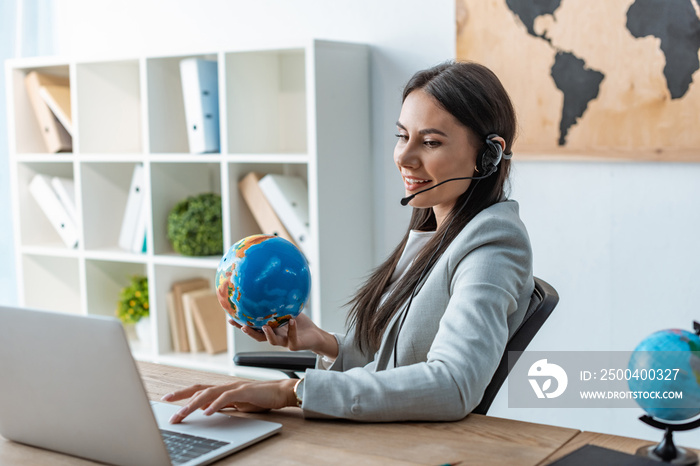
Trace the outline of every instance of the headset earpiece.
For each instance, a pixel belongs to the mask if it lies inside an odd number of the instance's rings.
[[[490,134],[485,138],[485,143],[480,153],[477,157],[476,164],[476,171],[482,176],[489,176],[494,173],[503,157],[503,149],[500,143],[492,139],[499,136],[496,134]]]

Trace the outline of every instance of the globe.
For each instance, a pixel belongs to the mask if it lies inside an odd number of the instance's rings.
[[[290,319],[299,315],[306,305],[310,290],[310,274],[307,260],[295,245],[283,238],[269,235],[253,235],[242,239],[233,245],[222,258],[218,266],[215,279],[218,301],[230,317],[241,325],[246,325],[258,329],[267,324],[273,328],[285,325]]]
[[[631,375],[628,384],[632,392],[662,393],[667,392],[682,392],[682,398],[650,398],[639,397],[635,400],[646,413],[656,418],[671,421],[689,420],[700,413],[700,337],[688,331],[677,329],[669,329],[653,333],[643,340],[635,349],[630,358],[628,368]]]

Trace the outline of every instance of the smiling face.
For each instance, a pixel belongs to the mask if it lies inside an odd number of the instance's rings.
[[[410,93],[404,101],[397,125],[398,139],[394,152],[394,160],[402,176],[407,197],[451,178],[473,176],[478,147],[474,142],[475,136],[452,115],[439,105],[433,97],[422,90],[418,89]],[[409,202],[411,206],[421,208],[432,207],[439,227],[454,205],[458,197],[468,189],[472,180],[459,180],[450,182],[427,192],[418,195]]]

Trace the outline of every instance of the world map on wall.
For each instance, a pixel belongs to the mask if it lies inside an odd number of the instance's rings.
[[[693,74],[700,66],[698,55],[700,48],[700,21],[697,17],[689,0],[635,0],[627,12],[627,29],[637,38],[651,35],[660,39],[661,47],[666,59],[664,70],[667,86],[672,98],[680,98],[687,92]],[[559,145],[565,145],[567,131],[583,114],[589,102],[598,96],[599,88],[605,76],[603,72],[588,68],[584,60],[577,57],[574,53],[557,50],[554,66],[551,69],[551,75],[556,85],[564,94],[564,103],[561,117]],[[526,27],[529,34],[542,39],[553,45],[545,34],[538,34],[534,29],[535,20],[542,15],[553,15],[560,6],[562,0],[506,0],[507,5]]]
[[[700,149],[700,129],[697,116],[700,112],[700,9],[696,0],[591,0],[584,2],[569,0],[497,0],[490,2],[475,0],[457,0],[458,58],[481,62],[496,72],[513,99],[520,122],[521,132],[518,142],[535,150],[574,148],[580,152],[617,148],[623,151],[639,149],[660,152],[670,149]],[[689,135],[681,141],[679,135]]]

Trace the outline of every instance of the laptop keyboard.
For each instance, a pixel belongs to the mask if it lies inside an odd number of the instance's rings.
[[[160,431],[173,464],[183,464],[228,444],[228,443],[207,438],[180,433],[161,429]]]

